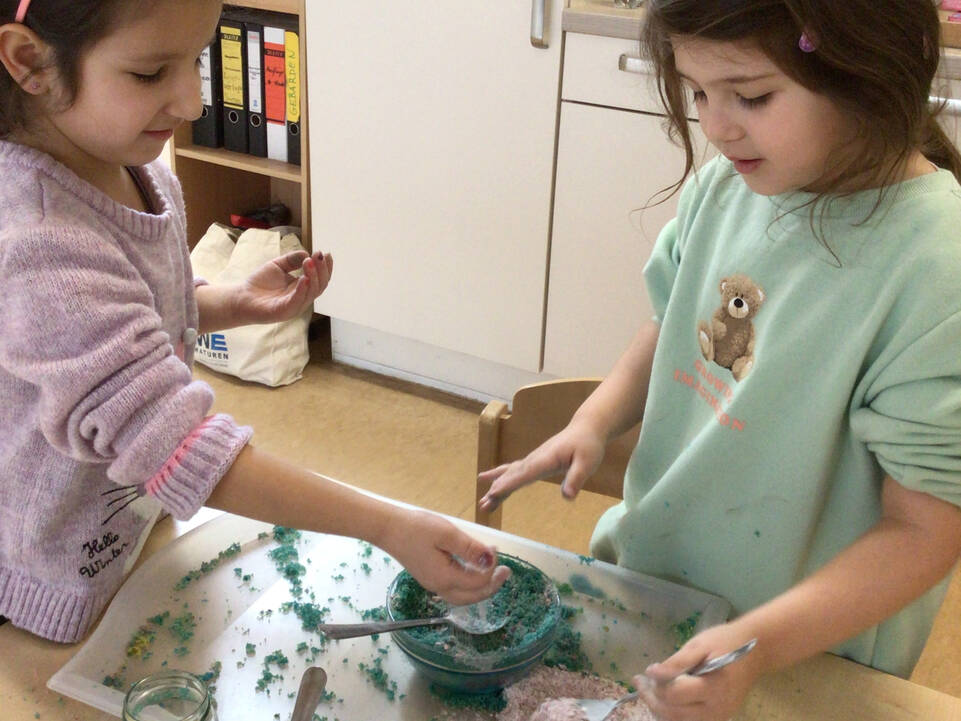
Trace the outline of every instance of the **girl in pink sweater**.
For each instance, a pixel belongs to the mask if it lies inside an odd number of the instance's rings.
[[[183,200],[178,182],[157,158],[176,127],[202,113],[198,59],[214,33],[221,11],[221,0],[0,0],[0,291],[0,614],[33,633],[61,642],[81,640],[119,586],[161,510],[185,520],[203,504],[282,525],[362,538],[390,552],[427,587],[460,604],[492,594],[508,573],[494,567],[494,549],[476,542],[439,516],[379,502],[250,446],[251,431],[222,414],[210,415],[212,389],[190,377],[195,335],[238,325],[282,320],[303,312],[326,287],[332,270],[331,256],[292,253],[268,263],[244,283],[226,288],[193,282],[189,261]]]

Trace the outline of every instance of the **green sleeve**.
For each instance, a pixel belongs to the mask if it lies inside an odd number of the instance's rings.
[[[664,226],[657,239],[651,255],[644,269],[644,277],[647,290],[655,313],[654,320],[661,323],[673,287],[680,261],[680,254],[677,239],[678,218],[674,217]]]
[[[958,342],[961,337],[961,312],[947,318],[903,348],[896,348],[878,369],[869,369],[867,377],[870,382],[863,405],[852,413],[851,421],[853,433],[868,446],[885,472],[907,488],[928,493],[961,507],[961,355]]]

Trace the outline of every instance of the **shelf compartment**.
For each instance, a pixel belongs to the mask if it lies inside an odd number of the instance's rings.
[[[202,161],[208,163],[227,167],[292,182],[301,182],[302,174],[302,167],[270,159],[258,157],[217,148],[211,148],[194,145],[181,146],[177,144],[175,151],[177,158],[188,158]]]

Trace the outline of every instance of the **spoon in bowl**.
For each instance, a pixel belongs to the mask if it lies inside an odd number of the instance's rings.
[[[343,639],[376,634],[414,627],[440,625],[446,624],[454,629],[472,635],[485,635],[499,630],[506,624],[507,618],[505,614],[497,615],[492,614],[490,599],[466,606],[451,606],[446,615],[431,618],[388,621],[366,622],[354,624],[318,624],[317,629],[322,632],[330,639]]]

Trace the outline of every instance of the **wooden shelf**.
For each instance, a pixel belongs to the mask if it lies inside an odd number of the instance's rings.
[[[305,19],[306,0],[235,0],[227,5],[291,14],[299,17],[301,72],[301,166],[222,149],[195,145],[192,141],[191,123],[185,123],[178,127],[170,144],[172,165],[181,182],[187,209],[188,241],[192,247],[212,222],[228,223],[230,214],[279,203],[286,205],[291,210],[291,223],[302,228],[301,240],[307,249],[311,250],[309,151],[307,139],[306,76],[303,60],[306,56]]]
[[[174,150],[177,157],[189,158],[283,180],[300,183],[302,179],[302,171],[300,166],[269,159],[226,150],[222,148],[211,148],[193,145],[182,146],[175,146]]]
[[[961,47],[961,23],[955,22],[949,22],[947,18],[955,13],[949,11],[939,10],[939,14],[941,23],[941,45],[949,47]]]
[[[226,4],[246,7],[255,9],[296,14],[300,12],[301,7],[300,0],[240,0],[236,2],[227,2]]]

